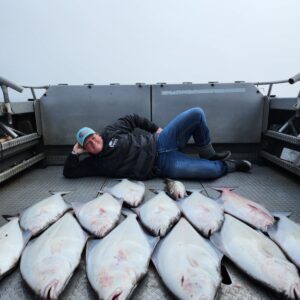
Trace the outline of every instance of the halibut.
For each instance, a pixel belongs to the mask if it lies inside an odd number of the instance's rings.
[[[211,240],[216,247],[246,273],[250,276],[276,291],[292,299],[300,299],[300,280],[297,269],[293,264],[289,262],[277,245],[262,233],[255,230],[242,222],[225,213],[225,221],[220,231],[211,236]]]
[[[38,237],[29,243],[22,254],[20,268],[21,274],[25,281],[38,296],[44,299],[57,299],[62,292],[72,276],[73,272],[80,262],[82,252],[87,240],[87,236],[71,213],[67,213],[59,220]]]

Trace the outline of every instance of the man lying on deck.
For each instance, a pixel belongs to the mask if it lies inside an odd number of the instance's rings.
[[[65,177],[72,178],[97,175],[122,178],[124,177],[142,180],[158,177],[163,177],[183,179],[210,179],[219,177],[234,171],[248,172],[253,165],[247,160],[228,160],[232,152],[228,151],[216,153],[211,142],[204,111],[200,108],[193,108],[179,114],[163,129],[147,119],[134,114],[121,118],[115,123],[105,128],[100,134],[87,127],[81,128],[76,135],[77,142],[65,162],[63,173]],[[193,157],[182,152],[191,136],[193,136],[200,157]],[[135,128],[140,128],[148,132],[144,134],[138,135],[132,133]],[[78,156],[87,152],[90,156],[82,159]]]

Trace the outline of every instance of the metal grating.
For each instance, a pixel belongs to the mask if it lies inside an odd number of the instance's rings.
[[[286,134],[280,133],[277,132],[272,130],[268,130],[265,134],[265,136],[266,136],[277,139],[278,140],[294,144],[300,146],[300,138]]]
[[[39,153],[41,154],[36,155],[31,158],[26,160],[19,164],[1,173],[0,174],[0,183],[1,183],[6,180],[17,174],[26,169],[45,158],[45,156],[43,153]]]
[[[281,159],[276,156],[269,153],[265,151],[261,151],[260,153],[262,157],[263,157],[268,160],[285,169],[299,176],[300,176],[300,167],[298,167],[291,163],[292,162],[285,161]]]
[[[62,174],[62,166],[43,169],[35,169],[25,172],[23,176],[17,176],[6,182],[0,189],[1,196],[0,203],[0,214],[13,214],[21,211],[26,207],[48,196],[48,190],[61,191],[73,191],[65,196],[66,201],[87,201],[93,198],[103,186],[114,184],[115,180],[110,180],[106,178],[94,177],[74,179],[65,179]],[[261,167],[255,165],[251,173],[231,173],[219,179],[207,181],[183,181],[188,189],[205,189],[209,196],[216,198],[219,194],[209,186],[238,186],[236,192],[263,204],[272,211],[289,210],[293,212],[291,218],[300,223],[300,184],[296,178],[269,167]],[[222,285],[219,292],[218,299],[246,299],[250,300],[281,299],[280,295],[275,294],[251,279],[240,271],[230,262],[225,259],[224,263],[232,279],[232,285]],[[131,298],[135,300],[160,300],[165,299],[170,300],[174,298],[165,287],[151,263],[149,271],[136,289]],[[98,299],[88,282],[85,271],[84,252],[83,258],[60,299]],[[14,272],[0,281],[0,296],[1,300],[35,299],[33,292],[29,289],[21,278],[18,268]],[[164,189],[164,184],[161,179],[145,180],[146,188]],[[0,225],[5,224],[4,220],[0,218]]]

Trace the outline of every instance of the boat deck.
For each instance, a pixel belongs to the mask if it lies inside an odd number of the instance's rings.
[[[236,192],[263,205],[271,211],[291,211],[293,220],[300,223],[300,186],[299,179],[283,171],[271,166],[255,166],[250,174],[238,173],[232,173],[216,180],[198,182],[194,181],[182,181],[188,189],[203,189],[211,198],[217,198],[219,193],[211,189],[210,186],[216,186],[237,187]],[[44,169],[35,169],[29,170],[20,175],[9,180],[0,186],[0,214],[15,214],[27,207],[49,195],[48,191],[73,191],[65,196],[66,201],[87,201],[92,199],[103,186],[113,184],[113,179],[95,177],[89,178],[67,179],[62,176],[62,166],[51,166]],[[231,277],[232,283],[228,285],[222,284],[219,294],[217,299],[281,299],[280,295],[273,293],[268,289],[263,287],[258,283],[252,280],[224,258],[224,263]],[[151,262],[149,271],[134,292],[131,299],[153,300],[158,299],[174,299],[160,280]],[[62,295],[60,299],[98,299],[89,284],[85,272],[84,253],[81,262]],[[13,299],[32,299],[36,297],[22,279],[18,268],[0,281],[0,300]],[[160,179],[145,181],[147,188],[163,189],[165,183]],[[4,224],[5,220],[1,218],[0,225]]]

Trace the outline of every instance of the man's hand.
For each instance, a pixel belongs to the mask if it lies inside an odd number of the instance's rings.
[[[85,153],[86,151],[82,146],[77,143],[76,143],[73,148],[72,154],[73,153],[77,155],[79,155]]]
[[[156,133],[160,134],[163,130],[162,128],[158,128],[156,131]]]

